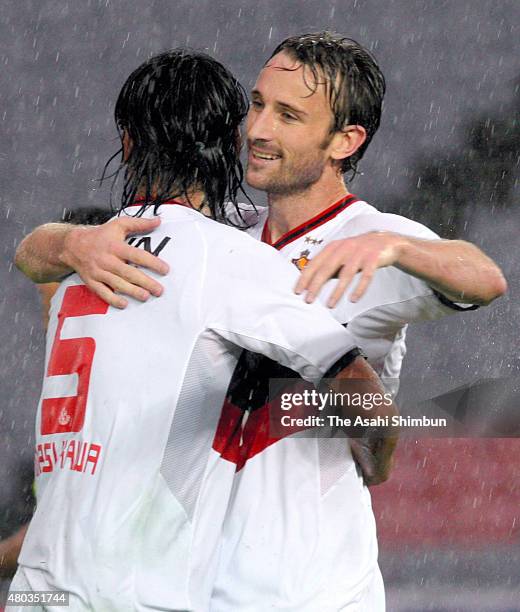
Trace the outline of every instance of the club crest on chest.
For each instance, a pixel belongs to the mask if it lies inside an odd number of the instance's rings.
[[[291,259],[291,261],[300,271],[303,270],[310,260],[309,256],[310,252],[308,249],[302,251],[298,257],[296,258]]]

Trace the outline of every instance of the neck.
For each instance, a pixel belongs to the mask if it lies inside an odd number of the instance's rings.
[[[342,198],[349,195],[342,176],[336,175],[335,180],[321,180],[302,192],[285,195],[268,193],[269,215],[268,220],[271,237],[273,242],[289,231],[304,223]]]
[[[203,206],[202,209],[200,208],[204,200],[204,193],[201,191],[193,191],[185,196],[180,196],[180,195],[173,197],[172,195],[171,201],[191,207],[205,214],[209,214],[209,209],[207,206]],[[146,198],[146,189],[141,189],[143,190],[139,190],[137,194],[138,198]],[[157,191],[154,189],[152,189],[152,198],[157,197]]]

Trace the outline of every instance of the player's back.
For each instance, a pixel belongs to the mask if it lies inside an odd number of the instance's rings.
[[[32,588],[62,588],[82,600],[99,609],[130,609],[130,601],[149,605],[170,603],[176,609],[189,609],[187,555],[205,538],[203,519],[200,536],[193,528],[201,511],[199,492],[213,503],[213,520],[219,521],[219,511],[204,480],[208,470],[220,485],[220,500],[226,501],[225,489],[234,473],[234,465],[221,461],[211,448],[220,409],[239,350],[209,330],[206,275],[207,257],[218,257],[218,253],[207,253],[211,232],[224,233],[228,241],[242,240],[241,234],[205,220],[199,213],[179,206],[168,206],[160,228],[150,236],[136,239],[133,245],[153,251],[171,263],[173,271],[164,281],[164,296],[144,303],[131,302],[124,312],[111,308],[91,293],[75,274],[63,283],[52,302],[45,379],[37,420],[36,464],[38,508],[21,559]],[[173,599],[164,592],[163,585],[168,583]]]
[[[171,273],[163,279],[164,295],[143,303],[133,302],[123,311],[112,308],[89,292],[75,274],[62,284],[51,305],[44,384],[36,422],[37,508],[22,551],[20,575],[32,590],[62,589],[71,592],[71,607],[76,610],[204,610],[212,588],[222,525],[237,465],[212,448],[220,411],[241,347],[262,353],[316,381],[353,346],[348,333],[317,306],[306,304],[291,292],[297,272],[270,248],[235,230],[218,224],[183,206],[162,206],[160,227],[149,236],[136,238],[133,245],[154,252],[170,263]]]

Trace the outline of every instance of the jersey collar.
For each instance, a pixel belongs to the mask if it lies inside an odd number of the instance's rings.
[[[327,222],[335,217],[350,205],[358,201],[357,197],[353,194],[349,194],[318,214],[302,224],[282,235],[278,240],[273,243],[271,241],[271,235],[269,227],[268,218],[265,222],[260,240],[270,245],[279,250],[290,243]]]
[[[187,202],[183,202],[173,199],[171,200],[167,200],[160,203],[159,205],[178,205],[187,207],[192,208]],[[130,203],[127,207],[138,206],[142,206],[148,201],[143,196],[139,198],[135,198],[131,205]],[[150,204],[151,205],[155,204],[152,201]]]

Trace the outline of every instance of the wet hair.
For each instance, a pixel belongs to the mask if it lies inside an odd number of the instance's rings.
[[[366,129],[366,140],[354,154],[342,160],[341,169],[343,173],[352,172],[353,177],[357,171],[357,164],[363,155],[380,124],[382,105],[386,87],[384,77],[374,57],[356,41],[328,31],[312,33],[287,38],[276,47],[268,61],[278,53],[285,52],[310,70],[313,78],[313,84],[305,82],[313,94],[324,77],[331,109],[334,117],[330,133],[340,131],[347,125],[360,125]]]
[[[242,86],[222,64],[205,54],[182,48],[177,48],[157,55],[142,64],[129,76],[120,93],[115,108],[115,120],[122,140],[126,131],[130,140],[129,153],[114,176],[124,167],[124,181],[121,210],[134,203],[138,195],[145,195],[139,214],[152,204],[155,212],[162,202],[181,197],[189,199],[190,192],[201,191],[214,219],[227,220],[225,205],[230,200],[237,208],[237,193],[242,190],[243,170],[239,157],[240,147],[239,127],[248,110],[247,96]],[[122,147],[105,166],[104,177],[109,162],[124,151]]]
[[[110,209],[94,206],[87,206],[73,209],[64,209],[61,219],[61,222],[77,225],[100,225],[106,222],[114,216],[114,214]]]

